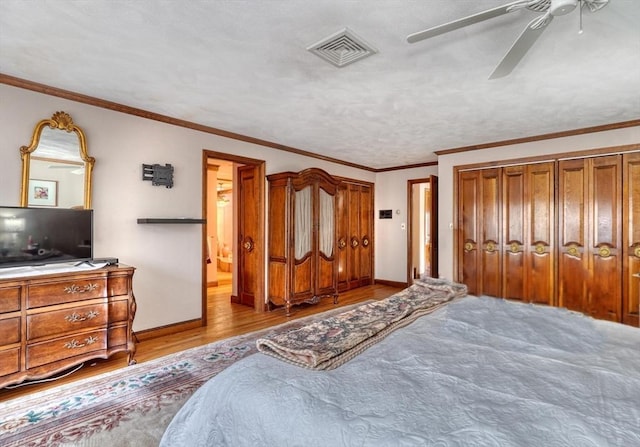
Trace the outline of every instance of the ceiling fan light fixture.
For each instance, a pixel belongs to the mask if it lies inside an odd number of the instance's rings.
[[[574,10],[577,6],[579,2],[578,0],[552,0],[551,5],[549,11],[553,16],[559,16],[567,14]]]

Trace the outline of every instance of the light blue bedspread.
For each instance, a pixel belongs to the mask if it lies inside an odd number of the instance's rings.
[[[520,304],[492,298],[464,297],[392,334],[347,363],[332,371],[311,371],[262,354],[255,354],[232,365],[198,390],[176,416],[164,434],[161,447],[240,446],[332,446],[519,446],[571,447],[640,446],[640,329],[593,319],[558,308]]]

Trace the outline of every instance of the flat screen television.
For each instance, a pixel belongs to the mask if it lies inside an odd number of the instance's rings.
[[[0,207],[0,268],[29,265],[39,265],[63,262],[74,262],[90,261],[93,257],[92,243],[93,237],[93,210],[80,209],[7,207]]]

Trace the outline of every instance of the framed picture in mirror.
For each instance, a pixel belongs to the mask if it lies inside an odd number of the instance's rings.
[[[57,181],[30,179],[29,181],[28,196],[28,206],[49,206],[53,207],[57,206]]]

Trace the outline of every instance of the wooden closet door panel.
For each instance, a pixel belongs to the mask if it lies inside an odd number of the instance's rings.
[[[480,204],[479,185],[480,171],[468,171],[459,174],[458,193],[458,226],[459,230],[458,241],[458,265],[457,280],[467,285],[469,294],[479,295],[480,291],[480,280],[479,245],[479,220],[478,211]]]
[[[524,240],[527,245],[525,251],[526,260],[525,265],[525,295],[529,302],[551,305],[555,304],[555,245],[554,241],[555,215],[555,162],[527,165],[526,191],[525,198],[526,207],[525,212],[528,233]]]
[[[343,183],[338,186],[336,196],[336,208],[337,212],[336,231],[337,249],[336,247],[337,278],[338,290],[343,291],[349,289],[348,245],[349,237],[349,218],[348,185]]]
[[[622,197],[621,184],[621,155],[594,158],[588,161],[591,166],[591,178],[589,208],[589,262],[590,287],[588,295],[589,313],[597,318],[615,321],[621,321],[622,292],[621,287],[622,255],[621,244],[621,201]]]
[[[525,193],[526,177],[526,170],[525,166],[504,167],[502,176],[503,182],[503,239],[504,245],[502,285],[504,298],[522,300],[526,300],[525,289],[525,279],[526,271],[525,267],[526,221],[525,211],[527,198]]]
[[[502,297],[501,284],[502,233],[501,218],[501,200],[500,169],[488,169],[482,171],[480,181],[481,202],[480,215],[481,257],[481,283],[480,294],[498,297]]]
[[[588,177],[585,166],[585,160],[579,159],[575,160],[559,160],[558,199],[558,293],[558,305],[573,310],[584,312],[587,307],[586,297],[588,284],[587,265],[587,259],[585,255],[587,218],[585,205],[588,201]]]
[[[354,288],[359,286],[359,282],[361,267],[360,251],[359,248],[361,243],[360,226],[359,222],[360,218],[360,195],[359,186],[355,184],[349,184],[349,237],[347,241],[348,246],[349,270],[349,274],[350,288]]]
[[[623,229],[623,247],[626,252],[623,258],[623,304],[622,321],[633,326],[640,326],[639,316],[640,308],[640,278],[632,276],[640,272],[640,152],[624,154],[623,159],[623,224],[627,227]]]
[[[372,191],[371,187],[362,185],[360,188],[360,197],[359,201],[360,207],[359,217],[360,247],[360,286],[371,284],[373,272],[372,258],[373,248],[373,208]]]

